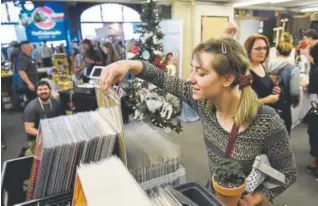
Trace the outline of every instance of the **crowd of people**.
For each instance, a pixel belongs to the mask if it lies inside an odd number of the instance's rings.
[[[227,37],[212,39],[201,43],[193,50],[192,70],[186,83],[176,77],[173,68],[167,73],[147,62],[134,60],[128,60],[126,49],[120,41],[116,43],[93,41],[86,39],[82,40],[79,47],[75,42],[72,46],[71,56],[69,60],[74,78],[86,81],[94,66],[107,66],[103,69],[101,77],[103,89],[108,90],[116,80],[124,78],[127,73],[131,73],[156,85],[175,95],[195,109],[200,116],[209,160],[209,168],[212,174],[215,169],[216,160],[223,156],[229,134],[236,129],[237,135],[232,157],[242,164],[245,174],[250,173],[255,156],[265,153],[268,157],[273,167],[285,175],[286,183],[275,189],[259,188],[256,194],[246,194],[239,204],[256,205],[273,200],[296,181],[296,165],[290,142],[292,123],[291,107],[297,107],[300,100],[300,72],[296,61],[291,62],[289,58],[298,59],[290,53],[305,56],[311,64],[309,83],[305,88],[307,93],[318,95],[318,33],[314,30],[309,30],[304,33],[305,48],[300,49],[293,45],[290,35],[286,34],[284,39],[276,45],[276,59],[269,59],[270,45],[268,38],[264,35],[256,34],[248,37],[245,43],[241,45],[231,37],[234,28],[226,30]],[[38,132],[39,119],[56,117],[63,114],[60,103],[51,97],[51,87],[46,81],[40,81],[37,69],[38,64],[45,66],[52,65],[52,55],[57,52],[66,53],[63,44],[59,48],[47,47],[46,42],[38,49],[27,41],[12,45],[10,52],[10,59],[13,63],[17,76],[16,85],[19,92],[25,94],[27,102],[24,112],[24,127],[30,141],[30,149]],[[308,128],[312,159],[307,169],[318,177],[318,121],[310,121]],[[163,63],[167,65],[171,65],[172,54],[168,53]],[[20,156],[32,152],[25,149]]]
[[[125,48],[120,40],[117,44],[115,44],[108,42],[102,43],[98,41],[93,42],[89,39],[85,39],[81,41],[79,48],[75,42],[72,46],[72,55],[71,59],[72,65],[72,72],[75,76],[78,79],[82,78],[86,79],[85,76],[89,76],[94,66],[105,66],[109,64],[113,63],[121,59],[125,59]]]

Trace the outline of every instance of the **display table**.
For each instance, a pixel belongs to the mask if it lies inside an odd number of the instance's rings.
[[[42,67],[37,69],[39,74],[41,75],[46,74],[49,72],[47,71],[51,71],[49,70],[53,68],[51,67]],[[1,74],[1,78],[8,78],[13,76],[14,75],[13,71],[12,73],[2,72]]]

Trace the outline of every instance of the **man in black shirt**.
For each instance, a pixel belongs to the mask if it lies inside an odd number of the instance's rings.
[[[52,118],[59,116],[63,114],[61,105],[59,101],[51,97],[51,88],[48,82],[44,81],[41,81],[36,85],[36,89],[38,97],[29,102],[24,111],[24,125],[25,131],[28,136],[29,143],[29,147],[33,149],[33,144],[38,134],[38,129],[41,119]]]
[[[20,77],[18,84],[18,89],[20,93],[24,93],[25,94],[27,98],[27,102],[31,101],[32,99],[36,98],[36,95],[35,86],[39,79],[39,75],[37,69],[37,67],[35,61],[31,58],[32,52],[32,48],[29,42],[25,41],[20,43],[21,54],[18,56],[16,66],[17,71]]]
[[[309,89],[308,87],[309,93],[317,94],[318,96],[318,32],[313,29],[308,29],[304,34],[304,40],[306,41],[307,45],[310,45],[310,49],[309,53],[305,52],[303,53],[309,60],[311,64],[311,68],[309,76]]]
[[[313,29],[309,29],[311,30],[307,30],[304,34],[304,40],[306,41],[307,45],[310,45],[310,53],[304,52],[303,53],[309,60],[311,64],[311,70],[310,68],[309,78],[308,93],[312,94],[316,94],[318,97],[318,32]],[[307,166],[307,169],[311,172],[315,173],[316,179],[318,182],[318,129],[317,124],[318,126],[318,121],[317,119],[313,119],[309,122],[308,126],[308,130],[307,131],[309,136],[310,152],[312,159],[311,163]]]

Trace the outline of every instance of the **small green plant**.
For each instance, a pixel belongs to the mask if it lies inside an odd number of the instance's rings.
[[[220,185],[224,187],[230,188],[237,187],[241,186],[243,184],[245,179],[243,171],[241,166],[239,162],[233,159],[223,158],[218,160],[216,163],[217,164],[214,177],[216,182]]]

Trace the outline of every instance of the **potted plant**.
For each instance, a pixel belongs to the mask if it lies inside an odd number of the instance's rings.
[[[216,192],[217,197],[220,202],[225,206],[237,206],[242,194],[245,190],[246,184],[246,179],[243,172],[241,165],[236,160],[225,158],[223,158],[217,161],[217,167],[213,175],[212,180],[213,187]]]

